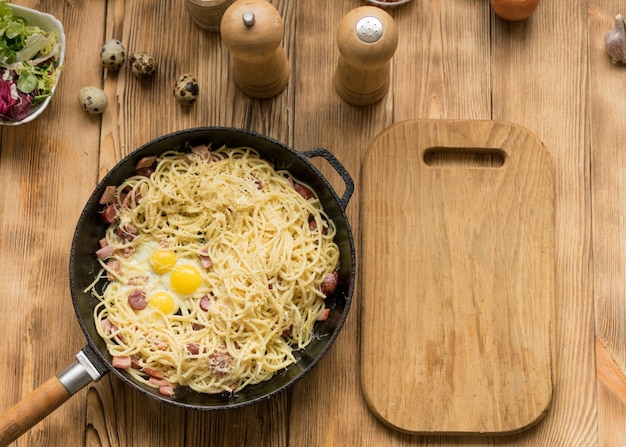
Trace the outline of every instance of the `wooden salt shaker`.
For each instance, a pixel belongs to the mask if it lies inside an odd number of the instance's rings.
[[[220,30],[223,42],[232,53],[233,73],[235,82],[242,91],[251,97],[265,99],[276,95],[284,89],[288,82],[290,74],[290,69],[282,41],[284,30],[283,21],[277,10],[266,0],[237,0],[227,9],[222,18]]]
[[[358,106],[368,105],[378,102],[387,94],[390,83],[390,74],[391,60],[396,51],[398,40],[398,33],[397,26],[390,14],[379,8],[372,6],[363,6],[352,10],[341,21],[337,35],[337,43],[340,54],[334,77],[334,85],[337,92],[345,101]]]

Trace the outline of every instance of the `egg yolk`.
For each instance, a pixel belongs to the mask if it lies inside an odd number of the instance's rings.
[[[200,287],[202,280],[200,273],[194,266],[184,264],[175,268],[172,272],[170,281],[173,289],[179,293],[187,295],[193,293]]]
[[[149,300],[149,304],[152,308],[156,309],[165,314],[173,314],[175,305],[173,298],[168,292],[164,291],[157,291],[150,296]]]
[[[176,254],[171,250],[154,250],[150,256],[149,261],[152,268],[156,273],[163,274],[169,271],[173,268],[177,261]]]

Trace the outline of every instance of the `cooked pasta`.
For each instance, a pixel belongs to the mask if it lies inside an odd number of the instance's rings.
[[[101,199],[110,222],[98,253],[103,270],[89,290],[100,300],[93,312],[99,330],[113,359],[114,366],[125,369],[137,380],[158,388],[164,394],[174,394],[175,385],[185,386],[202,393],[236,392],[246,386],[267,380],[277,372],[296,362],[295,351],[305,348],[312,341],[314,323],[328,315],[324,299],[336,287],[339,250],[334,240],[336,228],[310,187],[299,182],[286,171],[277,171],[253,149],[199,146],[188,152],[167,151],[115,188],[111,196]],[[97,288],[98,279],[106,276],[108,280],[102,291]]]

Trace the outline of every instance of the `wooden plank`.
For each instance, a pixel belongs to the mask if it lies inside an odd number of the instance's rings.
[[[342,18],[353,8],[360,6],[359,2],[328,2],[321,8],[317,0],[298,0],[295,72],[300,76],[295,90],[294,145],[299,151],[321,146],[334,153],[346,168],[357,185],[359,181],[361,155],[369,140],[391,120],[389,112],[391,94],[376,105],[362,108],[345,103],[334,90],[333,82],[338,56],[336,34]],[[337,340],[316,369],[294,387],[289,416],[289,445],[384,445],[387,441],[364,429],[374,417],[363,407],[360,392],[356,348],[358,341],[358,291],[357,287],[349,315]],[[321,163],[319,167],[340,195],[345,188],[327,164]],[[357,231],[357,193],[350,200],[347,211],[353,230]],[[343,410],[329,412],[330,408]]]
[[[320,9],[314,0],[298,0],[298,46],[296,66],[298,73],[311,73],[313,78],[301,80],[296,91],[296,148],[305,149],[320,145],[334,152],[349,170],[358,186],[361,182],[361,160],[371,140],[388,125],[404,119],[453,117],[488,118],[490,114],[488,97],[490,86],[488,66],[489,50],[483,43],[489,26],[488,4],[480,2],[413,2],[390,11],[398,26],[399,42],[392,64],[392,86],[388,95],[379,103],[366,107],[354,107],[342,101],[334,91],[332,80],[338,56],[335,36],[341,20],[351,9],[361,6],[364,2],[333,2]],[[360,293],[357,287],[353,309],[339,338],[317,370],[295,387],[290,416],[290,445],[419,445],[426,443],[437,445],[459,442],[459,437],[440,438],[414,437],[391,431],[376,419],[366,407],[361,395],[359,376],[359,360],[355,353],[360,339],[359,318]],[[348,208],[348,214],[357,238],[359,234],[359,192],[357,188]],[[324,174],[332,178],[332,172],[323,169]]]
[[[412,10],[405,11],[403,6],[394,13],[399,27],[400,40],[394,61],[393,120],[397,122],[408,119],[426,118],[491,119],[491,105],[490,98],[494,71],[498,66],[493,66],[490,57],[490,47],[484,43],[490,41],[490,10],[488,2],[475,2],[471,1],[449,2],[439,0],[430,2],[413,2]]]
[[[521,446],[552,445],[597,445],[596,430],[596,397],[593,382],[595,363],[593,356],[593,305],[591,269],[591,239],[590,226],[591,214],[588,137],[585,124],[587,67],[586,34],[583,25],[587,6],[581,1],[567,2],[542,2],[529,20],[512,23],[492,17],[492,54],[493,90],[492,94],[493,118],[516,122],[536,134],[551,154],[555,170],[556,194],[556,249],[557,279],[555,355],[555,399],[544,421],[525,433],[506,440]],[[564,28],[555,25],[565,20],[569,25]]]
[[[96,182],[96,166],[99,144],[99,121],[86,115],[77,104],[78,89],[85,83],[98,83],[100,78],[99,55],[100,43],[91,39],[76,39],[77,35],[102,35],[104,2],[83,2],[66,9],[63,3],[52,1],[25,1],[15,3],[50,13],[62,21],[67,38],[66,63],[55,96],[46,110],[35,122],[17,127],[3,127],[1,132],[0,173],[3,185],[0,200],[0,281],[4,285],[0,308],[3,320],[0,330],[3,346],[0,364],[5,376],[0,385],[3,411],[35,388],[74,362],[76,354],[86,343],[76,319],[69,290],[68,269],[71,242],[75,223],[85,201]],[[80,445],[84,435],[82,425],[75,423],[84,419],[84,408],[78,394],[16,442],[16,446],[39,445]],[[89,64],[84,54],[95,54],[95,64]],[[75,138],[75,129],[82,129],[80,140]]]
[[[626,395],[624,391],[626,380],[626,341],[623,335],[626,331],[626,312],[624,272],[626,267],[626,256],[623,249],[626,238],[623,221],[626,210],[624,199],[626,161],[620,134],[626,123],[624,103],[614,93],[626,89],[626,65],[612,64],[604,46],[604,36],[614,25],[614,15],[625,12],[623,2],[608,1],[601,3],[587,3],[587,48],[589,64],[589,97],[590,101],[589,122],[591,159],[592,197],[593,256],[594,264],[593,275],[595,314],[599,445],[621,445],[626,437],[626,427],[622,416],[626,410]]]
[[[291,109],[293,91],[290,85],[279,95],[266,101],[246,97],[236,86],[231,76],[230,55],[217,33],[203,30],[193,22],[182,2],[164,2],[110,0],[107,8],[106,39],[115,38],[122,41],[128,52],[144,51],[155,57],[159,66],[153,79],[136,79],[127,68],[117,73],[105,73],[104,88],[110,99],[109,107],[102,117],[100,172],[101,177],[125,155],[152,139],[175,130],[208,125],[239,127],[262,133],[288,144],[292,117],[282,111]],[[249,441],[260,446],[285,446],[287,395],[282,395],[254,406],[226,412],[196,412],[165,405],[129,389],[116,379],[106,378],[103,383],[92,387],[87,407],[88,445],[101,445],[104,438],[113,445],[120,440],[123,446],[166,445],[203,445],[212,442],[222,445],[242,445]],[[171,90],[177,78],[186,72],[197,76],[200,87],[200,97],[194,105],[184,108],[176,103]],[[285,44],[287,51],[293,38],[293,3],[286,1],[272,1],[285,21]],[[191,431],[187,427],[201,427]],[[168,17],[165,27],[163,17]]]
[[[519,123],[537,134],[554,157],[556,194],[557,290],[555,357],[555,398],[552,409],[542,423],[520,435],[482,440],[461,437],[409,436],[389,430],[368,411],[360,394],[356,350],[360,336],[358,312],[351,312],[342,334],[317,369],[288,393],[260,406],[221,415],[173,411],[151,406],[110,377],[80,393],[15,445],[160,445],[165,442],[192,445],[298,445],[506,445],[529,446],[576,445],[622,445],[625,437],[624,418],[626,407],[613,379],[625,371],[622,237],[622,154],[619,133],[624,120],[619,92],[623,90],[623,69],[606,64],[600,40],[623,5],[615,0],[543,1],[530,20],[512,25],[494,17],[487,2],[469,0],[414,2],[391,11],[399,26],[400,42],[392,68],[392,92],[378,104],[362,109],[343,104],[330,85],[337,55],[334,39],[339,20],[362,0],[326,2],[322,8],[316,0],[271,0],[286,20],[285,44],[294,70],[286,91],[271,101],[250,100],[238,91],[230,76],[229,55],[217,35],[199,30],[185,13],[183,2],[104,0],[81,2],[14,0],[18,4],[37,7],[57,15],[65,24],[69,44],[66,68],[55,100],[39,121],[22,128],[0,130],[0,178],[4,179],[0,202],[0,310],[4,317],[0,335],[4,341],[0,362],[6,377],[0,386],[4,409],[68,364],[84,342],[71,307],[67,277],[68,250],[75,220],[97,179],[123,155],[154,137],[177,128],[208,124],[231,125],[257,130],[303,150],[322,145],[335,153],[359,184],[361,159],[371,139],[391,123],[416,118],[502,119]],[[129,51],[153,51],[160,59],[160,74],[150,83],[137,82],[125,72],[106,75],[95,61],[105,37],[121,37]],[[111,107],[102,117],[86,116],[76,105],[77,90],[85,84],[101,85],[103,76]],[[201,80],[201,100],[193,108],[181,109],[169,94],[176,75],[194,71]],[[358,236],[358,192],[347,209]],[[322,169],[340,189],[342,184],[322,162]]]

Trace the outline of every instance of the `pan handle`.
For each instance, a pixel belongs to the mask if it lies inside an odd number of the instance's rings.
[[[346,188],[343,195],[339,200],[339,204],[344,212],[354,191],[354,181],[348,172],[338,159],[329,151],[323,148],[315,148],[302,153],[308,158],[321,157],[325,158],[328,162],[337,172],[344,182]]]
[[[34,390],[22,400],[0,415],[0,446],[6,446],[13,442],[32,427],[49,415],[74,394],[91,382],[99,380],[107,370],[97,360],[94,362],[95,357],[91,349],[88,345],[76,355],[77,361],[67,369],[56,376],[51,378]]]

